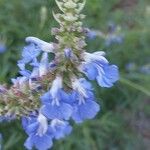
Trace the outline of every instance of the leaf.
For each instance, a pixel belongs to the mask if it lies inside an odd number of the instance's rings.
[[[63,3],[57,0],[55,0],[56,3],[60,10],[64,13],[65,13],[65,11],[63,7],[62,6]]]
[[[56,21],[60,24],[61,24],[61,22],[59,18],[58,18],[54,12],[53,10],[52,12],[53,16]]]

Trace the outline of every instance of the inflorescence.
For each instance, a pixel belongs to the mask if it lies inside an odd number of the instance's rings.
[[[39,150],[46,150],[52,147],[54,139],[60,139],[71,133],[72,129],[70,122],[71,119],[76,123],[81,123],[86,120],[94,118],[99,111],[100,107],[94,95],[94,89],[89,81],[96,80],[99,86],[109,88],[119,79],[118,67],[114,65],[110,65],[108,61],[105,57],[105,53],[102,51],[98,51],[93,53],[89,53],[85,51],[86,44],[85,40],[87,33],[90,31],[82,26],[82,19],[86,18],[81,12],[85,4],[85,0],[62,0],[60,1],[56,0],[57,4],[62,13],[53,13],[55,20],[60,24],[60,28],[52,28],[52,34],[57,39],[57,43],[48,43],[35,37],[27,37],[26,41],[28,45],[24,47],[22,54],[22,59],[17,62],[20,69],[20,76],[12,80],[13,84],[9,89],[4,85],[0,85],[0,114],[3,119],[10,120],[18,118],[22,120],[22,125],[28,137],[24,145],[27,149],[31,150],[33,147]]]

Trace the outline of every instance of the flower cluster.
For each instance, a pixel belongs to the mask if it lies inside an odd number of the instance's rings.
[[[99,86],[108,88],[113,86],[113,85],[119,78],[118,67],[114,65],[110,65],[108,61],[105,57],[105,53],[101,51],[92,53],[85,52],[86,41],[85,43],[85,38],[87,31],[86,29],[82,27],[82,19],[86,16],[80,13],[85,4],[85,0],[64,0],[60,1],[56,0],[57,5],[63,13],[53,13],[55,19],[60,24],[60,28],[52,28],[52,34],[57,38],[57,43],[49,43],[34,37],[26,37],[27,46],[24,47],[22,54],[22,59],[17,62],[20,69],[20,76],[15,79],[12,79],[13,85],[9,90],[4,86],[0,86],[0,114],[3,116],[14,116],[17,118],[22,118],[22,122],[23,128],[27,134],[28,137],[25,143],[25,147],[30,150],[34,147],[39,150],[46,150],[52,147],[53,141],[62,138],[71,133],[72,129],[70,124],[72,119],[76,123],[81,123],[86,120],[94,118],[99,111],[100,107],[94,95],[94,89],[89,81],[96,80]]]

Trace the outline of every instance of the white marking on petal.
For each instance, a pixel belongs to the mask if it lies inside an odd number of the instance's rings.
[[[61,120],[57,119],[53,119],[51,122],[51,126],[53,129],[58,125],[65,125],[65,122]]]
[[[87,95],[86,91],[82,86],[78,79],[73,79],[72,85],[73,89],[79,92],[79,94],[83,96],[83,97],[87,97]]]
[[[34,67],[30,77],[31,78],[35,77],[39,77],[39,69],[36,67]]]
[[[38,127],[37,135],[42,136],[47,132],[48,128],[48,122],[46,117],[40,113],[37,119],[39,123],[39,129]]]
[[[83,57],[86,62],[90,62],[95,60],[100,61],[107,63],[109,62],[107,60],[104,56],[105,53],[102,51],[98,51],[100,52],[91,53],[93,54],[85,52],[83,53]]]
[[[106,53],[103,51],[97,51],[92,54],[100,56],[105,56]]]
[[[40,77],[44,75],[46,75],[46,74],[48,71],[48,64],[49,66],[48,61],[48,53],[46,52],[44,52],[42,56],[41,61],[39,67],[39,73]]]
[[[59,105],[58,95],[57,95],[59,90],[63,87],[62,82],[62,77],[61,76],[57,76],[55,80],[53,81],[50,91],[51,97],[52,95],[53,100],[52,104],[55,105],[53,104]]]
[[[102,67],[101,66],[96,64],[96,67],[99,75],[101,76],[105,74],[105,73]]]

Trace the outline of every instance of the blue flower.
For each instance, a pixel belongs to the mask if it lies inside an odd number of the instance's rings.
[[[36,58],[40,55],[41,49],[38,49],[40,48],[33,43],[30,43],[30,44],[23,48],[22,57],[23,57],[21,61],[21,62],[26,64],[27,63],[31,62],[32,60]]]
[[[97,32],[93,30],[90,30],[88,31],[86,37],[87,35],[88,39],[92,40],[96,38],[97,34]]]
[[[145,65],[139,68],[139,71],[144,74],[150,75],[150,64],[146,64],[148,65]]]
[[[43,114],[39,113],[38,117],[37,114],[32,115],[32,114],[28,117],[23,117],[22,120],[22,125],[24,130],[25,130],[29,137],[27,139],[24,145],[25,145],[26,148],[30,150],[34,147],[39,150],[46,150],[52,147],[53,143],[52,141],[54,137],[56,139],[64,138],[65,136],[70,134],[72,130],[72,128],[69,124],[68,122],[62,120],[56,119],[51,120],[50,124],[48,124],[48,120],[47,119]]]
[[[27,37],[26,40],[27,44],[28,43],[30,44],[25,47],[24,48],[22,53],[22,57],[23,57],[21,61],[21,62],[26,64],[27,63],[31,62],[31,61],[39,56],[41,52],[45,51],[46,52],[53,52],[54,47],[53,44],[48,43],[39,39],[35,37]]]
[[[18,61],[18,65],[20,69],[19,73],[23,76],[24,76],[28,78],[37,77],[42,77],[42,76],[47,74],[48,72],[48,71],[52,70],[55,66],[54,67],[54,62],[52,67],[52,63],[49,63],[48,54],[47,52],[43,52],[41,56],[41,59],[39,63],[37,59],[38,58],[33,58],[32,62],[27,66],[31,65],[30,66],[32,67],[32,71],[31,69],[29,70],[26,69],[26,65],[25,62],[21,61],[23,60]]]
[[[52,131],[50,126],[48,126],[48,122],[46,118],[46,117],[41,114],[39,114],[38,118],[34,117],[23,118],[22,120],[22,124],[24,129],[28,135],[29,136],[26,141],[25,144],[24,144],[27,149],[30,150],[34,147],[39,150],[47,150],[52,147],[53,143],[52,140],[53,136]]]
[[[123,43],[123,36],[114,34],[109,34],[106,38],[105,42],[105,46],[109,47],[110,46],[113,44],[119,44]]]
[[[120,28],[121,30],[120,26],[116,26],[113,22],[110,22],[108,25],[108,33],[105,38],[105,43],[104,43],[106,47],[108,47],[112,45],[113,44],[121,44],[123,42],[124,36],[120,34]]]
[[[47,118],[51,119],[55,119],[55,118],[59,119],[63,119],[68,120],[70,117],[72,113],[72,109],[71,105],[64,102],[62,96],[61,98],[62,94],[61,92],[62,88],[62,79],[59,75],[53,82],[51,89],[41,97],[41,102],[42,100],[43,105],[41,109],[41,111]]]
[[[52,129],[53,134],[55,139],[60,139],[65,137],[65,136],[70,134],[72,130],[72,128],[67,121],[57,120],[59,119],[55,119],[51,121],[51,125],[50,125]]]
[[[112,87],[114,83],[118,80],[119,80],[119,76],[118,67],[114,65],[109,65],[108,61],[107,60],[103,55],[104,55],[104,52],[96,52],[92,54],[88,53],[84,53],[83,57],[85,61],[82,64],[79,69],[91,80],[95,80],[96,79],[99,85],[99,86],[104,87],[108,87],[106,88]]]
[[[99,111],[100,109],[99,105],[95,102],[95,98],[93,93],[93,89],[90,83],[85,80],[87,79],[82,78],[78,80],[77,79],[73,79],[72,86],[75,92],[72,95],[72,99],[74,99],[73,107],[73,109],[74,107],[72,116],[73,120],[77,123],[80,123],[87,119],[91,119],[94,118]]]
[[[88,99],[84,99],[85,101],[85,102],[80,104],[76,104],[74,107],[74,110],[72,116],[73,120],[77,123],[81,123],[85,120],[90,119],[92,119],[96,116],[100,109],[99,105],[93,100]]]

